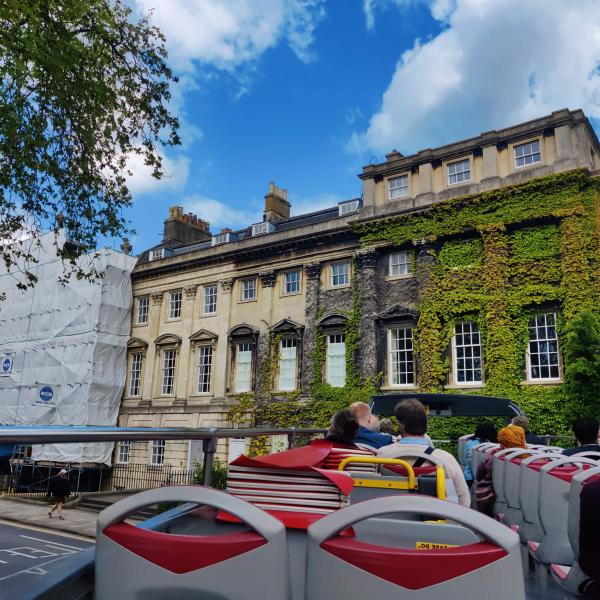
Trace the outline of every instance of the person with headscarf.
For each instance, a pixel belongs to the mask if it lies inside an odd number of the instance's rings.
[[[498,431],[497,437],[497,441],[500,445],[502,449],[515,448],[527,448],[525,433],[524,429],[520,426],[511,424]]]

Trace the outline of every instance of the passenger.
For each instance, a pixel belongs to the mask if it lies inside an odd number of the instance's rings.
[[[373,416],[369,405],[363,402],[355,402],[348,407],[359,425],[358,431],[353,442],[362,446],[367,446],[371,449],[376,449],[390,444],[394,442],[394,438],[389,434],[381,433],[377,430],[379,423],[377,417]]]
[[[472,453],[474,447],[481,443],[489,442],[496,443],[497,439],[497,432],[495,427],[492,423],[484,422],[478,425],[475,431],[474,437],[466,442],[464,451],[465,463],[464,475],[468,486],[471,487],[474,477],[472,470]]]
[[[451,479],[458,497],[459,504],[470,507],[470,494],[462,470],[453,455],[441,449],[429,449],[430,440],[426,436],[428,423],[426,410],[421,402],[411,398],[398,403],[395,408],[395,414],[399,424],[399,429],[402,436],[399,442],[381,448],[378,452],[378,456],[388,458],[402,457],[404,450],[422,451],[426,450],[441,461],[447,478]],[[408,463],[414,463],[414,459],[408,459]]]
[[[379,430],[382,433],[386,433],[391,435],[394,436],[393,429],[392,421],[388,418],[380,419]]]
[[[587,452],[600,452],[600,445],[598,444],[599,424],[596,418],[588,416],[580,418],[573,423],[572,428],[577,441],[577,446],[572,448],[565,449],[563,452],[564,455],[570,456]]]
[[[335,444],[339,444],[352,447],[354,446],[354,439],[358,431],[359,425],[349,408],[347,408],[335,413],[332,418],[331,423],[325,438]]]
[[[600,598],[600,561],[598,557],[598,545],[600,538],[600,520],[598,516],[598,508],[600,504],[600,479],[589,483],[582,488],[580,496],[580,522],[579,545],[579,565],[581,569],[592,581],[587,580],[579,586],[584,598]]]
[[[500,445],[502,449],[517,448],[528,448],[525,439],[525,432],[523,428],[517,425],[510,424],[499,431],[497,435],[497,441]]]
[[[532,433],[529,429],[529,423],[528,418],[524,415],[518,415],[512,419],[511,424],[519,426],[523,428],[525,433],[525,439],[527,444],[543,445],[547,445],[546,438],[542,436]]]

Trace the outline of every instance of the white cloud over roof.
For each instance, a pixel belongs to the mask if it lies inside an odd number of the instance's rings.
[[[348,146],[359,151],[371,150],[381,154],[396,148],[406,153],[468,137],[489,129],[511,125],[563,108],[582,108],[588,116],[600,118],[600,5],[596,0],[436,0],[429,3],[432,16],[444,27],[438,35],[426,41],[416,40],[412,48],[401,55],[389,84],[382,97],[380,109],[372,115],[367,130],[354,134]],[[364,5],[367,25],[376,28],[377,0],[365,0]],[[380,0],[379,11],[390,8],[391,3],[400,6],[409,2]]]

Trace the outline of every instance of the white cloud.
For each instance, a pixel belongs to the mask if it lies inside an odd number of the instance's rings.
[[[301,61],[312,60],[311,46],[314,38],[314,30],[324,15],[324,0],[135,0],[137,7],[145,12],[153,10],[152,20],[162,30],[166,37],[170,60],[178,70],[194,72],[193,62],[197,61],[228,70],[257,59],[268,49],[285,40]]]
[[[246,203],[247,209],[236,208],[230,203],[198,194],[192,194],[183,198],[182,202],[185,212],[192,212],[200,218],[209,222],[214,233],[224,227],[235,229],[243,229],[255,223],[262,221],[263,206],[262,201],[254,200]],[[347,199],[333,193],[322,193],[312,196],[290,196],[291,210],[291,215],[296,216],[317,211],[335,206],[342,200]]]
[[[185,212],[191,212],[196,214],[200,218],[209,222],[213,232],[217,231],[221,228],[228,227],[233,229],[244,228],[262,220],[262,210],[259,209],[255,210],[239,209],[228,203],[198,194],[193,194],[183,198],[182,203],[183,203]]]
[[[162,156],[165,178],[158,180],[152,176],[152,169],[148,166],[144,164],[143,156],[136,154],[132,154],[127,161],[127,168],[132,174],[128,179],[127,184],[130,191],[134,197],[143,195],[149,193],[161,192],[166,191],[175,192],[183,190],[189,174],[190,160],[187,156],[179,155],[172,158],[166,156],[159,149],[158,153]]]
[[[391,81],[383,96],[380,110],[372,116],[367,130],[354,135],[348,146],[361,152],[369,150],[383,153],[396,147],[404,153],[453,141],[493,128],[498,128],[539,116],[564,107],[584,109],[588,116],[600,118],[600,13],[597,0],[527,0],[437,0],[430,2],[431,15],[446,28],[426,44],[416,40],[412,49],[401,56]]]

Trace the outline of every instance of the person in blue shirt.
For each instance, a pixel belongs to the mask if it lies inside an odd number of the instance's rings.
[[[349,408],[358,423],[359,427],[354,439],[354,444],[358,444],[376,449],[392,444],[395,440],[394,436],[385,433],[381,433],[374,429],[378,428],[378,419],[372,415],[369,405],[363,402],[354,402]]]
[[[486,422],[482,422],[477,427],[475,431],[474,437],[466,442],[464,454],[465,456],[465,465],[464,474],[466,482],[469,487],[472,485],[474,479],[474,475],[472,471],[472,460],[471,462],[473,448],[481,443],[490,442],[496,443],[497,439],[497,431],[493,424]]]

